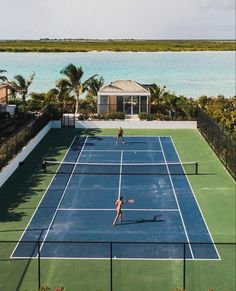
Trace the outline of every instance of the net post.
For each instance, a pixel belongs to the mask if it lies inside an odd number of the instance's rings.
[[[38,240],[37,243],[38,261],[38,290],[40,290],[41,286],[41,274],[40,259],[41,261],[40,252],[40,240]]]
[[[46,172],[46,160],[43,160],[42,163],[42,168],[44,171],[45,174]]]
[[[199,165],[197,161],[196,163],[196,172],[197,176],[199,172]]]

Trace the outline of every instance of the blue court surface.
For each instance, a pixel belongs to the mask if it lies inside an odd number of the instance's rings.
[[[112,256],[121,259],[183,259],[184,255],[188,259],[219,260],[219,255],[214,245],[210,233],[178,155],[171,137],[125,137],[125,144],[120,143],[116,144],[115,138],[110,136],[96,136],[94,137],[75,137],[70,146],[63,160],[64,164],[59,166],[39,205],[12,254],[11,258],[22,258],[37,257],[38,251],[35,241],[40,240],[40,256],[46,258],[109,258],[112,250]],[[123,207],[123,222],[113,226],[113,221],[116,215],[115,202],[120,194],[126,199],[135,199],[133,204],[125,203]],[[66,162],[75,163],[68,172],[61,173]],[[161,165],[161,173],[157,173],[153,168],[154,163]],[[171,169],[174,162],[177,169]],[[183,174],[175,174],[176,170]],[[186,243],[184,248],[182,243]]]

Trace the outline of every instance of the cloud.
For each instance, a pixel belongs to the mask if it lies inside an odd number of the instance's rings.
[[[215,37],[220,30],[219,38],[224,38],[224,33],[226,38],[234,38],[235,0],[135,0],[36,0],[9,0],[1,2],[1,10],[11,12],[1,14],[1,20],[3,28],[0,32],[0,39],[23,38],[42,38],[46,37],[55,38],[159,38],[201,38],[201,33],[205,39]]]

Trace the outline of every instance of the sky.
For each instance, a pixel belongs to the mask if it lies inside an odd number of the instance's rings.
[[[102,39],[211,39],[235,39],[235,0],[85,0],[0,0],[0,10],[1,20],[0,39],[10,39],[71,38]]]

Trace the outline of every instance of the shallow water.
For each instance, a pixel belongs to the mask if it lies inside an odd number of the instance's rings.
[[[214,96],[221,94],[227,96],[231,96],[235,95],[235,52],[153,52],[155,53],[147,52],[142,53],[130,52],[91,52],[87,53],[0,53],[0,69],[5,69],[7,77],[11,80],[15,75],[20,74],[27,78],[33,72],[37,73],[29,91],[43,92],[53,88],[57,79],[61,77],[60,72],[67,64],[72,63],[83,68],[85,73],[84,80],[95,73],[103,76],[106,84],[114,80],[121,79],[132,79],[144,84],[149,84],[154,82],[162,86],[166,86],[168,90],[189,97],[197,97],[203,95]]]

